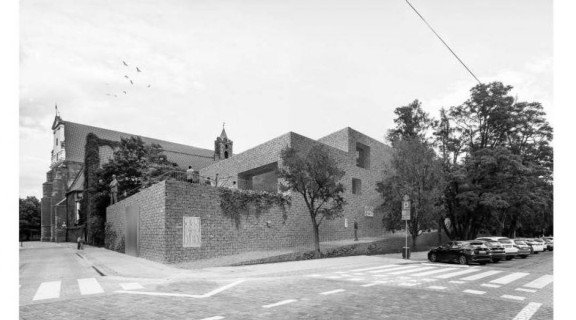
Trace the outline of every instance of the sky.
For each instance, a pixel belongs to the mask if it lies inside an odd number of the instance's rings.
[[[348,126],[383,142],[387,130],[393,127],[394,109],[418,98],[427,112],[436,118],[440,108],[457,105],[465,101],[476,82],[403,0],[307,0],[303,1],[255,0],[234,1],[146,0],[21,0],[19,10],[19,78],[19,195],[41,197],[42,185],[49,169],[55,104],[64,120],[210,149],[225,123],[228,135],[234,142],[234,152],[238,153],[290,131],[316,139]],[[410,0],[482,82],[501,81],[514,87],[513,93],[521,101],[540,101],[551,119],[553,115],[553,18],[552,1],[530,0]]]

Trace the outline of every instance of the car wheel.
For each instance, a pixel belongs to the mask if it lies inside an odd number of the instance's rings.
[[[519,256],[523,259],[526,259],[527,257],[527,255],[526,255]]]
[[[479,262],[480,265],[485,265],[488,263],[486,262]]]
[[[463,265],[464,265],[468,264],[468,260],[466,256],[464,255],[460,255],[458,259],[458,262]]]
[[[498,263],[500,260],[501,259],[496,259],[492,258],[492,262],[494,263]]]
[[[506,260],[511,260],[514,258],[511,256],[506,256]]]
[[[429,260],[432,262],[437,262],[437,255],[435,253],[431,253],[429,256]]]
[[[538,254],[540,252],[534,251],[534,254]]]

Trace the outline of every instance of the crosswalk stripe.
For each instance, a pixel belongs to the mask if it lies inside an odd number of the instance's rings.
[[[346,291],[343,289],[337,289],[335,290],[329,291],[320,293],[320,294],[325,295],[326,295],[342,292]]]
[[[143,286],[138,283],[121,283],[120,285],[123,289],[124,290],[132,290],[143,289]]]
[[[490,283],[503,284],[507,284],[514,281],[526,276],[530,274],[529,273],[525,273],[517,272],[518,273],[513,273],[497,279],[490,281]]]
[[[553,276],[551,275],[545,275],[527,284],[523,285],[525,287],[539,289],[541,289],[553,281]]]
[[[538,310],[542,304],[540,303],[531,302],[519,312],[513,320],[529,320]]]
[[[500,285],[488,284],[481,284],[481,286],[486,287],[494,288],[498,288],[502,287]]]
[[[411,276],[426,276],[434,274],[446,272],[450,271],[454,271],[456,269],[450,268],[443,268],[443,269],[428,271],[420,273],[414,274]]]
[[[380,273],[393,271],[397,271],[401,270],[417,268],[419,266],[415,265],[412,265],[408,266],[400,266],[398,267],[381,270],[368,271],[370,272],[368,273]]]
[[[463,278],[460,280],[466,280],[468,281],[481,279],[496,274],[503,272],[501,271],[491,270],[493,271],[489,271],[474,275]]]
[[[409,273],[414,272],[422,271],[426,270],[435,269],[434,267],[423,267],[419,268],[413,269],[398,271],[390,273],[392,275],[397,275]]]
[[[427,288],[432,289],[442,290],[447,288],[443,286],[430,286]]]
[[[485,291],[471,290],[467,289],[469,290],[464,290],[463,292],[472,294],[476,294],[481,295],[486,293]]]
[[[510,295],[503,295],[500,297],[514,300],[518,300],[520,301],[525,300],[525,297],[516,296]]]
[[[445,279],[454,277],[459,276],[465,274],[471,273],[479,271],[479,269],[475,269],[471,268],[473,269],[467,269],[459,271],[441,275],[437,276],[435,276],[436,278]]]
[[[537,292],[537,290],[527,289],[522,288],[518,288],[514,290],[518,291],[527,292],[533,293]]]
[[[52,281],[50,282],[43,282],[39,287],[32,301],[41,300],[54,298],[58,298],[60,296],[61,282],[62,281]]]
[[[395,267],[398,266],[393,264],[391,265],[387,265],[375,267],[366,268],[350,270],[350,272],[358,272],[372,270],[387,268]]]
[[[298,301],[294,299],[288,299],[290,300],[286,300],[278,302],[273,304],[265,305],[261,306],[264,308],[269,308],[286,304],[292,303]]]
[[[84,295],[92,294],[103,293],[104,291],[98,282],[95,278],[87,278],[85,279],[79,279],[77,280],[80,290],[81,294]]]

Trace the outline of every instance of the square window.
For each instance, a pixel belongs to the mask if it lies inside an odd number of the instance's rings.
[[[362,168],[369,169],[370,165],[370,147],[361,143],[356,142],[356,164],[357,166]]]
[[[361,184],[362,184],[360,179],[352,178],[352,194],[361,194]]]

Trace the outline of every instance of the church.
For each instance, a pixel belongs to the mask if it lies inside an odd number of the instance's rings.
[[[87,217],[83,216],[83,198],[88,195],[85,191],[90,184],[89,180],[92,173],[111,159],[114,151],[114,143],[120,142],[121,138],[128,138],[132,136],[138,136],[147,144],[159,144],[162,148],[169,161],[175,163],[180,169],[186,169],[190,166],[198,171],[216,162],[233,156],[233,141],[228,138],[224,128],[214,143],[214,150],[205,149],[122,132],[77,123],[63,120],[57,113],[52,126],[53,138],[50,169],[46,174],[46,180],[42,186],[41,213],[41,241],[75,241],[78,236],[90,238],[91,231],[85,229]],[[86,163],[87,150],[94,150],[95,159],[90,164]]]

